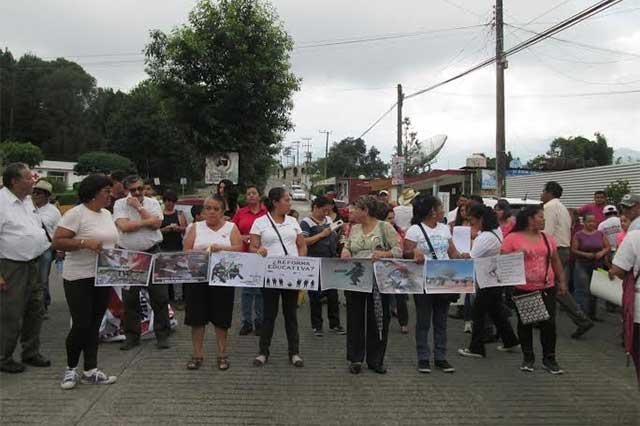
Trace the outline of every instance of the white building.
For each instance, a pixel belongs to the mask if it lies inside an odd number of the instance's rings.
[[[50,181],[57,181],[65,183],[68,189],[72,189],[74,184],[81,181],[86,176],[79,176],[74,173],[74,168],[77,163],[73,162],[43,160],[38,166],[34,167],[34,171],[38,174],[39,177],[45,178]]]

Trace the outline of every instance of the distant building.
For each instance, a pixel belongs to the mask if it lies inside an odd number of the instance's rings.
[[[44,160],[37,166],[33,168],[40,178],[45,178],[49,181],[56,181],[64,183],[68,189],[72,189],[74,184],[79,182],[86,176],[79,176],[74,173],[74,168],[77,163],[73,162],[56,161]]]

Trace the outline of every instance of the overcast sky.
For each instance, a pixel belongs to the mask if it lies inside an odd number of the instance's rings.
[[[315,158],[324,155],[324,137],[318,130],[332,130],[330,141],[359,135],[396,101],[396,84],[402,83],[407,94],[448,78],[493,55],[495,34],[486,24],[492,19],[493,2],[485,0],[409,0],[397,1],[367,0],[273,0],[273,4],[297,47],[292,54],[293,71],[303,79],[301,91],[296,94],[292,117],[296,128],[285,141],[311,137]],[[525,160],[545,151],[553,137],[581,135],[591,137],[596,130],[605,134],[613,148],[640,148],[640,0],[628,0],[558,35],[561,38],[589,45],[583,46],[548,40],[510,58],[506,78],[506,119],[507,149]],[[185,22],[194,0],[33,0],[0,2],[0,42],[16,56],[31,52],[45,58],[65,57],[78,62],[97,79],[99,85],[128,91],[146,76],[141,54],[151,29],[168,30]],[[462,166],[466,157],[476,151],[493,155],[495,139],[495,66],[491,66],[441,88],[406,101],[404,115],[410,117],[421,140],[438,133],[450,136],[436,166],[442,168]],[[505,0],[505,22],[539,31],[591,5],[596,0]],[[387,161],[395,147],[395,110],[364,138],[368,145],[376,145]],[[336,46],[303,47],[320,42],[409,34],[405,37]],[[505,26],[505,44],[507,48],[529,37],[528,33]],[[592,93],[632,91],[636,93],[597,96]],[[595,50],[587,46],[594,46],[614,51]]]

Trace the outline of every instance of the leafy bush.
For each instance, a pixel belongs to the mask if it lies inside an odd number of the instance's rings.
[[[74,191],[67,191],[69,192],[65,192],[57,194],[57,200],[58,202],[61,206],[66,205],[75,205],[79,203],[78,194]]]
[[[8,164],[16,162],[21,162],[26,164],[30,167],[34,167],[44,160],[44,155],[41,149],[37,146],[30,143],[24,143],[9,141],[7,141],[0,144],[0,158],[4,164]]]
[[[121,155],[105,152],[95,151],[83,154],[79,157],[78,162],[74,168],[74,172],[79,175],[85,175],[93,173],[100,173],[109,174],[115,170],[122,170],[128,173],[136,173],[136,168],[133,162],[129,159]]]

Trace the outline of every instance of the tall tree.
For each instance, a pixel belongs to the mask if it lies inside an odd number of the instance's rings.
[[[30,167],[34,167],[44,160],[44,154],[40,148],[30,143],[22,143],[6,141],[6,142],[0,144],[0,164],[2,163],[7,164],[17,162],[21,162],[26,164]]]
[[[417,132],[412,127],[410,117],[405,117],[403,120],[403,155],[405,159],[406,168],[405,169],[405,176],[415,176],[423,172],[423,168],[417,165],[412,164],[412,160],[418,158],[422,147],[422,145],[417,136]]]
[[[380,153],[374,146],[370,147],[368,151],[364,140],[360,138],[356,139],[350,137],[332,145],[328,154],[327,174],[331,177],[355,177],[363,175],[368,178],[381,177],[385,175],[389,166],[380,159]]]
[[[240,172],[242,181],[265,182],[284,133],[293,127],[289,116],[292,105],[292,95],[299,87],[299,79],[291,72],[289,60],[293,44],[272,8],[262,0],[201,0],[190,14],[188,24],[177,28],[168,34],[158,30],[151,31],[151,40],[146,49],[148,72],[170,102],[178,120],[201,153],[239,151],[242,166]]]
[[[600,133],[594,133],[595,140],[590,140],[582,136],[565,138],[561,137],[556,138],[551,142],[550,147],[545,156],[539,156],[528,162],[528,168],[533,169],[562,170],[589,167],[609,165],[613,163],[613,148],[609,147],[606,137]]]

